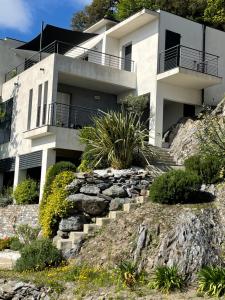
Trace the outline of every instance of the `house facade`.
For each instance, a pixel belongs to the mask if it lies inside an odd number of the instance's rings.
[[[225,93],[225,32],[217,30],[163,11],[154,12],[145,9],[120,23],[105,18],[82,33],[70,31],[47,25],[42,34],[27,43],[8,39],[0,41],[0,94],[1,98],[0,123],[0,187],[12,183],[14,187],[28,176],[39,179],[42,193],[47,168],[59,160],[77,160],[84,148],[79,142],[79,129],[90,123],[93,115],[97,115],[103,111],[119,109],[122,99],[129,94],[146,95],[149,100],[148,112],[149,116],[149,143],[160,147],[165,145],[164,134],[183,117],[195,115],[201,108],[203,103],[214,106],[222,99]]]

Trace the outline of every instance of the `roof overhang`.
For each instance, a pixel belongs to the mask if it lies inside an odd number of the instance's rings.
[[[83,32],[86,33],[94,33],[100,29],[101,28],[108,25],[113,26],[115,26],[118,22],[105,18],[103,19],[102,19],[98,22],[88,28]]]
[[[112,28],[108,30],[106,34],[111,37],[119,39],[120,38],[132,32],[149,23],[159,18],[159,12],[152,11],[147,9],[143,9],[143,10],[135,14],[127,19],[116,25]]]

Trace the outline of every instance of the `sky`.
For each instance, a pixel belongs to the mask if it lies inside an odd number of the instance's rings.
[[[41,22],[44,21],[46,25],[46,23],[65,28],[70,28],[71,19],[74,12],[81,10],[83,7],[91,2],[91,0],[0,0],[0,39],[7,37],[9,37],[24,41],[29,41],[39,33],[41,29]]]

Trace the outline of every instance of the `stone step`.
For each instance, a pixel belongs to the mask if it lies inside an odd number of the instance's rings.
[[[108,216],[109,218],[114,220],[123,215],[127,212],[124,211],[110,211]]]
[[[137,203],[142,204],[146,202],[146,198],[148,197],[142,196],[139,196],[135,197],[136,204]]]
[[[126,212],[129,213],[130,211],[135,209],[141,206],[140,205],[139,203],[127,203],[123,205],[123,209],[125,213]]]
[[[103,226],[109,224],[111,220],[111,219],[106,217],[104,218],[96,218],[96,225],[101,226]]]
[[[92,233],[100,229],[101,226],[100,226],[96,224],[84,224],[83,231],[85,234]]]
[[[61,250],[64,251],[71,250],[69,249],[73,248],[73,241],[70,239],[65,239],[59,238],[56,242],[56,247]]]
[[[85,237],[87,235],[83,232],[76,232],[72,231],[74,232],[70,232],[69,237],[69,239],[73,241],[73,243],[75,243],[80,240],[80,239]]]

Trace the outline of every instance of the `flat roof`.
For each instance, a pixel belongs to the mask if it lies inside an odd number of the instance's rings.
[[[119,23],[117,21],[106,18],[104,18],[102,19],[88,28],[83,32],[88,33],[93,33],[95,32],[104,26],[108,25],[106,24],[115,25]]]

